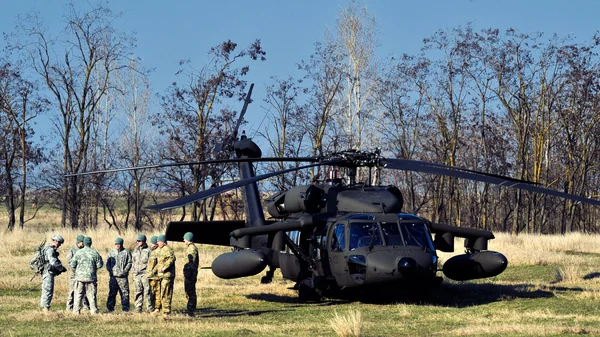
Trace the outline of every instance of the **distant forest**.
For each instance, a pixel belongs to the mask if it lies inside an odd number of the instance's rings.
[[[340,12],[334,31],[326,31],[307,60],[297,60],[302,77],[275,78],[266,86],[253,88],[266,93],[265,103],[269,106],[268,125],[260,135],[270,146],[262,154],[282,157],[317,156],[339,150],[381,148],[384,157],[430,161],[526,180],[557,191],[598,199],[600,188],[600,38],[597,34],[585,43],[574,43],[575,38],[490,29],[475,31],[469,26],[440,31],[425,39],[419,54],[379,57],[378,26],[374,15],[355,1]],[[249,84],[245,79],[253,65],[268,58],[259,38],[245,45],[230,40],[206,49],[213,56],[207,64],[182,63],[177,81],[154,99],[150,91],[149,70],[132,54],[134,37],[118,30],[111,10],[101,5],[82,11],[72,5],[64,12],[64,32],[56,38],[44,29],[44,18],[33,14],[24,15],[15,32],[5,35],[8,47],[0,52],[0,192],[8,219],[7,230],[26,226],[33,215],[30,204],[61,210],[61,226],[77,229],[94,228],[103,222],[118,229],[160,227],[174,219],[209,220],[216,217],[243,218],[243,207],[237,193],[193,203],[182,210],[157,213],[146,210],[145,206],[210,188],[237,178],[236,165],[198,165],[81,176],[64,175],[107,169],[233,157],[231,151],[214,152],[215,147],[231,139]],[[383,183],[396,185],[403,191],[406,212],[413,212],[437,222],[499,231],[537,233],[598,232],[600,227],[598,207],[519,190],[463,180],[408,172],[385,172]],[[264,191],[277,191],[324,176],[322,168],[281,175],[261,183]],[[34,135],[40,115],[47,116],[56,139],[40,140]],[[259,171],[272,171],[300,164],[259,164]],[[159,109],[148,107],[151,99],[159,101]]]

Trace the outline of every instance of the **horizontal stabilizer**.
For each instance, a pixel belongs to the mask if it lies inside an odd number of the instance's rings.
[[[167,240],[172,241],[183,241],[183,237],[186,232],[192,232],[194,235],[194,243],[226,246],[230,246],[230,239],[229,235],[232,231],[245,227],[245,220],[232,220],[230,221],[175,221],[168,223],[166,233]]]

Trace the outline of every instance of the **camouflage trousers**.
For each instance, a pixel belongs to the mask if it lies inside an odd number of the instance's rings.
[[[86,282],[78,281],[74,280],[74,297],[73,312],[78,315],[82,307],[82,304],[89,303],[89,309],[91,314],[98,314],[97,301],[97,281]]]
[[[195,312],[197,304],[196,285],[197,278],[185,278],[184,281],[184,289],[186,294],[187,302],[187,311],[189,314],[193,314]]]
[[[40,308],[49,308],[53,297],[54,287],[54,279],[55,275],[53,275],[45,271],[42,275],[41,295],[40,304]]]
[[[164,314],[170,314],[171,310],[171,304],[173,292],[173,283],[174,283],[172,278],[160,278],[161,307]]]
[[[146,309],[150,312],[154,310],[154,307],[152,299],[152,295],[150,287],[150,283],[145,274],[139,275],[134,275],[134,295],[135,307],[138,312],[141,312],[142,310],[144,299],[146,303]]]
[[[66,310],[68,311],[72,311],[73,309],[74,302],[75,296],[74,298],[75,288],[75,284],[76,282],[73,275],[73,277],[69,279],[69,290],[68,297],[66,305]],[[90,308],[89,303],[87,297],[84,297],[83,306],[86,310]]]
[[[117,293],[120,295],[122,308],[123,312],[129,311],[130,307],[129,290],[129,285],[127,277],[113,277],[111,276],[109,280],[109,290],[107,302],[107,309],[109,312],[113,312],[116,304],[116,297]]]
[[[162,306],[161,305],[161,294],[160,279],[150,279],[149,282],[151,293],[151,297],[153,308],[156,310],[160,310]]]

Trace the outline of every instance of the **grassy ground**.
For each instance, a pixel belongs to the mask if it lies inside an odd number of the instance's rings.
[[[4,247],[0,251],[3,273],[0,279],[0,336],[62,335],[111,336],[136,335],[169,336],[179,335],[238,336],[425,336],[435,335],[504,336],[510,335],[543,336],[588,334],[600,336],[600,247],[597,243],[600,237],[575,234],[564,236],[546,236],[524,235],[514,238],[500,233],[490,244],[490,249],[503,252],[509,259],[509,268],[498,277],[476,282],[453,282],[445,280],[437,296],[428,303],[393,301],[374,303],[368,300],[328,300],[315,304],[298,304],[295,291],[287,289],[294,285],[276,274],[273,284],[259,285],[259,276],[234,280],[222,280],[215,277],[209,269],[201,269],[198,282],[199,308],[195,318],[184,316],[185,300],[182,276],[183,243],[171,243],[179,260],[173,300],[174,314],[167,319],[146,314],[104,313],[107,293],[108,273],[104,270],[99,273],[98,300],[102,315],[92,317],[86,314],[77,317],[64,310],[68,287],[68,275],[64,274],[56,278],[55,295],[50,313],[45,315],[39,310],[40,280],[38,276],[32,282],[28,262],[40,241],[52,237],[53,231],[43,233],[25,230],[17,230],[3,236]],[[85,233],[94,239],[93,247],[104,256],[113,245],[117,232],[104,230]],[[206,267],[225,249],[209,246],[200,246],[201,266]],[[63,229],[66,244],[59,249],[62,261],[78,233]],[[133,248],[136,232],[124,234],[126,248]],[[441,260],[447,259],[451,255],[443,254]],[[462,242],[457,242],[456,247],[461,247]],[[144,233],[151,236],[159,233]]]

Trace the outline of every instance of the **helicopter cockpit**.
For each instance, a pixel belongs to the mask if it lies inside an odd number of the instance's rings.
[[[347,217],[349,232],[349,251],[363,247],[388,246],[415,246],[430,250],[434,250],[430,232],[422,218],[406,214],[398,214],[396,219],[392,218],[378,219],[375,216],[367,214],[355,214]],[[340,230],[344,227],[337,227],[336,232],[334,237],[337,241],[342,240]]]

